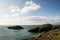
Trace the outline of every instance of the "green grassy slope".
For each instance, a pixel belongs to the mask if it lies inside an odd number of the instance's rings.
[[[23,39],[21,40],[60,40],[60,26],[54,25],[51,30],[47,31],[48,32],[42,31],[44,32],[39,32],[36,34],[31,36],[31,37]],[[36,28],[35,27],[35,29],[36,29]]]

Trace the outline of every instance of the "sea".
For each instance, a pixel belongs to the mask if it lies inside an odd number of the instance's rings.
[[[6,28],[10,26],[10,25],[0,25],[0,40],[19,40],[29,37],[35,33],[32,33],[27,31],[33,28],[37,27],[37,25],[20,25],[25,29],[18,30],[10,29]],[[13,25],[11,25],[11,26],[12,26]]]

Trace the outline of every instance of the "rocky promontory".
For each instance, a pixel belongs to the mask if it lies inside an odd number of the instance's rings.
[[[50,24],[45,24],[41,25],[35,28],[28,30],[28,32],[39,32],[48,31],[52,29],[52,25]]]
[[[29,37],[21,39],[24,40],[60,40],[60,25],[56,25],[46,24],[42,24],[44,25],[39,25],[38,27],[30,29],[29,32],[39,32]]]

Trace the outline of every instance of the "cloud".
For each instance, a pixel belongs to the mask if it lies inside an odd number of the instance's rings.
[[[9,17],[9,15],[3,15],[3,17]]]
[[[44,16],[27,16],[29,17],[24,17],[23,20],[26,21],[24,20],[29,21],[35,21],[35,23],[40,23],[38,24],[45,23],[51,23],[52,24],[60,22],[60,18],[56,18],[55,16],[55,18]]]
[[[38,25],[48,23],[54,24],[57,23],[57,24],[60,23],[60,18],[53,18],[45,16],[24,16],[26,17],[16,18],[1,18],[0,21],[1,21],[0,24],[9,25]]]
[[[18,15],[27,14],[29,12],[33,11],[34,10],[39,10],[37,9],[41,8],[41,6],[37,4],[32,1],[26,1],[25,4],[26,5],[22,8],[17,7],[19,6],[10,6],[10,11],[14,13],[16,13],[13,15],[17,14],[18,13],[17,17]]]

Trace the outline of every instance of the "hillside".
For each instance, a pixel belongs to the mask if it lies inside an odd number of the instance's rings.
[[[23,40],[60,40],[60,26],[58,25],[52,25],[52,29],[48,31],[45,30],[41,32],[39,32],[35,34],[28,38],[22,39]],[[44,26],[46,26],[46,29],[47,27],[46,23]],[[42,29],[45,27],[41,28]],[[34,29],[36,29],[35,27]],[[41,27],[42,27],[42,26],[41,25]],[[38,28],[38,27],[37,26],[37,28]]]

